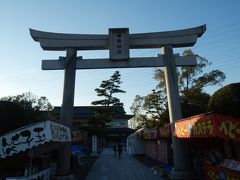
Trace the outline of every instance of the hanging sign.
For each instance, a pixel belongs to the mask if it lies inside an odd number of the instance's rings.
[[[240,119],[233,118],[228,116],[221,115],[213,113],[207,113],[209,114],[204,114],[196,116],[179,121],[175,123],[175,136],[179,138],[201,137],[218,137],[230,140],[240,141]]]
[[[164,125],[164,126],[159,128],[158,131],[158,138],[163,137],[170,137],[171,135],[171,125],[169,124],[168,124]]]
[[[232,180],[236,180],[240,179],[240,173],[236,171],[231,170],[227,168],[215,166],[210,164],[206,164],[206,162],[203,167],[204,169],[204,174],[205,178],[203,179],[210,180],[221,179]]]
[[[58,142],[66,142],[71,141],[71,136],[70,129],[67,127],[63,125],[50,121],[45,121],[47,122],[43,122],[30,125],[16,130],[0,137],[0,159],[7,157],[20,152],[20,151],[24,151],[38,145],[43,144],[47,142],[53,141]]]

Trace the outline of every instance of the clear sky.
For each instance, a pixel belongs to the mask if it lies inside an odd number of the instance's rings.
[[[195,52],[212,62],[212,66],[206,69],[206,72],[213,69],[219,69],[226,74],[227,78],[223,85],[240,81],[240,18],[240,1],[236,0],[203,0],[199,1],[187,0],[120,0],[50,0],[43,0],[39,1],[27,0],[22,1],[12,0],[0,0],[0,85],[0,97],[19,94],[30,91],[38,96],[46,96],[54,106],[58,106],[62,104],[63,80],[63,71],[45,71],[41,70],[41,59],[56,59],[60,56],[65,56],[64,52],[43,51],[37,43],[33,41],[29,33],[29,28],[51,32],[89,34],[108,34],[108,28],[129,28],[130,33],[138,33],[168,31],[188,28],[206,24],[208,28],[206,32],[191,49]],[[125,110],[130,113],[129,109],[136,94],[143,95],[147,95],[155,86],[157,82],[152,79],[154,68],[141,68],[137,69],[86,70],[78,70],[76,78],[75,99],[75,105],[90,105],[92,101],[97,99],[95,88],[99,87],[102,80],[106,80],[113,74],[115,70],[119,70],[122,76],[123,83],[121,86],[127,93],[118,96],[125,105]],[[91,58],[108,57],[108,53],[100,51],[90,51],[86,52],[78,51],[78,55],[84,58]],[[155,56],[160,50],[142,50],[131,52],[131,55],[138,56]],[[220,87],[216,87],[206,88],[206,92],[212,93]],[[183,49],[174,49],[175,53],[182,53]]]

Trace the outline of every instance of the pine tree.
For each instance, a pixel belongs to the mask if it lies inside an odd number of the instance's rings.
[[[94,101],[93,100],[92,105],[96,105],[93,110],[94,110],[95,114],[94,122],[96,122],[96,121],[102,125],[106,124],[104,123],[106,122],[110,122],[114,113],[115,113],[116,106],[123,106],[123,105],[118,98],[113,96],[114,94],[119,93],[125,93],[125,91],[120,89],[120,84],[122,83],[121,78],[121,74],[118,72],[120,71],[115,71],[114,73],[109,80],[103,80],[99,88],[96,88],[95,91],[97,92],[97,96],[102,97],[103,97],[103,99]]]

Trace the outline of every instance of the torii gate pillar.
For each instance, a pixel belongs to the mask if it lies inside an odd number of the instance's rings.
[[[67,48],[65,69],[64,80],[63,97],[61,111],[61,123],[62,123],[70,128],[72,128],[73,111],[74,103],[74,95],[75,85],[76,67],[77,51],[73,49],[68,49]],[[57,175],[63,177],[67,175],[71,172],[71,142],[68,142],[62,146],[58,149],[57,158]]]
[[[166,84],[167,94],[169,113],[171,125],[172,139],[174,152],[174,168],[175,168],[172,175],[174,180],[175,179],[184,179],[193,177],[192,172],[190,172],[190,164],[188,158],[186,146],[177,138],[174,135],[174,126],[175,126],[174,122],[177,120],[182,119],[182,113],[181,109],[179,93],[177,80],[176,73],[176,68],[173,51],[171,46],[167,45],[166,45],[162,47],[162,53],[164,57],[164,64],[165,62],[164,70],[165,80]]]

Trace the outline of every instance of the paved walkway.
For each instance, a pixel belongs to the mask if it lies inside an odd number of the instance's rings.
[[[100,156],[96,161],[90,172],[85,180],[161,180],[162,178],[158,175],[154,175],[154,172],[149,168],[125,152],[122,153],[122,157],[120,160],[118,157],[114,157],[112,149],[108,148],[102,152]]]

